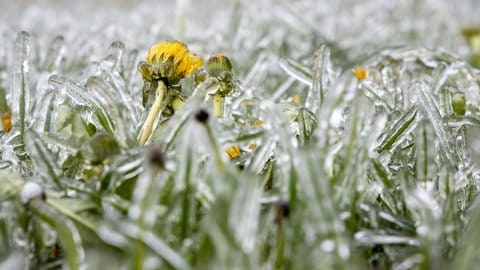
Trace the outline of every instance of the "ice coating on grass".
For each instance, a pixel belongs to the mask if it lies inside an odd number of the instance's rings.
[[[230,2],[208,0],[204,2],[186,1],[124,1],[118,6],[102,1],[79,1],[67,4],[54,1],[2,6],[1,12],[8,13],[0,23],[3,42],[0,47],[0,87],[15,85],[7,97],[14,111],[23,107],[25,122],[17,112],[12,132],[0,134],[2,165],[27,177],[39,176],[48,183],[58,180],[59,185],[48,185],[55,192],[71,197],[84,196],[102,200],[97,213],[116,212],[112,217],[91,214],[109,225],[99,229],[102,239],[125,250],[137,250],[135,245],[148,246],[145,259],[154,268],[163,257],[176,267],[188,267],[188,254],[195,254],[204,241],[220,248],[219,256],[207,254],[212,267],[247,258],[251,268],[264,267],[285,255],[291,268],[308,269],[315,260],[302,255],[311,252],[325,259],[325,267],[357,265],[357,250],[370,255],[372,246],[381,246],[381,256],[387,256],[394,267],[415,267],[423,261],[435,261],[441,258],[434,245],[445,249],[448,254],[459,253],[452,246],[459,234],[455,216],[469,217],[468,210],[478,187],[478,150],[476,144],[480,100],[477,72],[467,62],[470,52],[467,44],[458,33],[466,22],[475,24],[479,1],[465,1],[461,4],[445,1],[403,1],[395,3],[382,0],[325,2],[311,0],[289,1],[238,1]],[[163,180],[149,175],[141,160],[146,149],[137,146],[136,135],[146,112],[141,103],[142,78],[136,68],[151,46],[160,40],[180,38],[193,50],[205,57],[221,51],[233,61],[238,93],[226,100],[226,120],[211,119],[209,123],[222,156],[224,148],[237,143],[242,151],[241,160],[223,160],[230,174],[219,176],[212,162],[212,153],[202,125],[191,122],[197,107],[210,106],[209,93],[219,87],[218,82],[210,79],[194,88],[191,77],[183,82],[187,102],[169,119],[161,118],[149,143],[162,145],[175,162],[175,168],[166,170],[176,183],[161,196]],[[93,164],[79,156],[76,138],[54,129],[70,121],[86,127],[68,134],[87,136],[106,131],[121,145],[121,155]],[[272,212],[264,198],[284,199],[293,204],[293,216],[279,227],[270,218]],[[463,91],[467,99],[465,116],[452,115],[451,95]],[[85,169],[81,185],[62,186],[71,181],[63,173],[74,165]],[[282,228],[288,235],[284,254],[273,244]],[[119,197],[115,192],[126,189],[129,183],[135,191],[131,200]],[[351,70],[358,66],[368,71],[368,77],[360,81]],[[192,157],[189,164],[177,155],[184,147]],[[183,185],[189,172],[192,179],[190,190],[184,194]],[[260,118],[264,125],[251,127]],[[271,182],[271,187],[262,187],[264,181]],[[196,244],[187,246],[184,237]]]
[[[25,31],[21,31],[17,36],[15,44],[15,51],[13,77],[10,94],[12,99],[12,103],[16,105],[13,109],[15,117],[19,122],[21,136],[23,136],[27,123],[26,122],[29,117],[30,102],[31,96],[30,73],[29,54],[30,56],[30,34]]]

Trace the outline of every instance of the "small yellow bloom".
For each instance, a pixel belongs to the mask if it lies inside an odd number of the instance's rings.
[[[256,148],[256,144],[252,143],[249,145],[249,149],[251,150],[255,150]]]
[[[253,126],[257,126],[258,127],[263,126],[263,121],[260,119],[256,119],[252,124]]]
[[[12,127],[12,120],[11,122],[12,114],[10,109],[3,115],[2,119],[3,123],[3,128],[4,132],[8,132],[11,131]]]
[[[295,105],[299,105],[301,101],[300,96],[297,94],[293,96],[292,99],[292,100]]]
[[[225,151],[229,158],[232,159],[236,158],[237,157],[241,154],[241,150],[237,145],[233,145],[229,147],[225,150]]]
[[[358,81],[360,81],[364,80],[368,77],[368,73],[366,69],[360,67],[356,67],[354,70],[354,72],[356,76]]]
[[[151,70],[163,79],[166,78],[170,84],[178,83],[179,80],[189,76],[203,65],[203,59],[199,56],[189,50],[186,44],[180,41],[163,41],[151,47],[148,53],[145,61],[147,64],[152,66]]]

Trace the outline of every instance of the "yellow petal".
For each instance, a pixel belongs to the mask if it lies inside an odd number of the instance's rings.
[[[229,147],[225,150],[225,151],[229,158],[232,159],[236,158],[237,157],[241,154],[241,150],[237,145],[233,145]]]
[[[203,59],[199,56],[189,51],[187,51],[184,55],[178,62],[175,66],[178,75],[179,74],[183,74],[182,78],[183,77],[187,77],[189,76],[198,69],[203,66]]]
[[[356,67],[354,70],[354,72],[356,76],[358,81],[360,81],[365,80],[368,76],[367,70],[363,68],[359,67]]]
[[[4,132],[8,132],[11,131],[12,127],[12,120],[11,122],[12,114],[11,109],[10,109],[3,115],[2,119],[3,123],[3,128]]]
[[[260,119],[256,119],[253,123],[252,122],[253,126],[263,126],[263,121]]]
[[[189,50],[186,44],[180,41],[163,41],[151,47],[149,52],[146,58],[146,63],[150,64],[154,63],[161,64],[167,61],[172,61],[174,70],[170,73],[171,72],[165,72],[165,74],[172,74],[174,78],[169,78],[174,80],[174,81],[179,79],[184,78],[190,75],[198,69],[203,66],[203,59],[199,56]]]
[[[160,62],[165,61],[171,57],[175,59],[177,57],[182,58],[185,53],[188,49],[186,45],[183,42],[174,40],[176,41],[163,41],[151,47],[148,54],[147,53],[146,62],[151,65],[154,62]]]
[[[300,97],[297,93],[296,95],[293,95],[292,100],[295,105],[299,105],[301,101]]]

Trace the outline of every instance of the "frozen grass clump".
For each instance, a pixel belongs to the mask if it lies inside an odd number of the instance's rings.
[[[382,1],[323,3],[305,1],[274,1],[222,3],[210,0],[201,5],[188,1],[158,3],[122,1],[116,4],[81,2],[72,7],[61,2],[4,7],[7,18],[18,14],[18,20],[0,22],[0,31],[5,41],[0,46],[0,114],[3,128],[0,134],[0,268],[19,269],[350,269],[474,269],[480,260],[475,250],[480,237],[479,198],[480,75],[477,66],[479,29],[475,29],[474,0],[452,8],[454,3],[406,1],[394,5]]]

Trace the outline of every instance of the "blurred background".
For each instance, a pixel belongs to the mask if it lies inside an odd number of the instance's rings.
[[[291,0],[266,0],[260,1],[220,0],[195,1],[191,0],[169,1],[100,0],[92,1],[40,0],[22,0],[18,1],[0,0],[0,33],[13,42],[14,33],[24,29],[34,36],[47,39],[57,35],[64,35],[68,43],[83,38],[93,38],[97,35],[102,35],[102,42],[109,44],[115,40],[121,40],[129,47],[146,46],[164,38],[209,39],[220,43],[229,34],[231,21],[236,12],[243,14],[239,24],[239,34],[252,35],[267,28],[273,31],[286,25],[305,39],[296,39],[300,47],[309,42],[308,35],[319,34],[327,40],[337,42],[341,48],[356,51],[375,50],[379,47],[396,46],[405,44],[444,48],[459,54],[466,54],[466,48],[460,34],[462,27],[480,25],[478,13],[480,9],[480,1],[472,0],[455,1],[413,0],[397,1],[375,0],[364,1],[348,0],[341,1]]]

